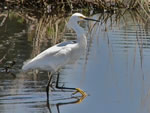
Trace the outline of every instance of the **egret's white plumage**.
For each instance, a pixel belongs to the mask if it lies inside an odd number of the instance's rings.
[[[67,41],[69,42],[64,42],[56,45],[50,48],[49,48],[41,53],[31,60],[27,61],[22,68],[25,72],[26,71],[33,69],[48,70],[46,71],[56,72],[60,67],[66,65],[64,64],[72,63],[79,58],[79,57],[81,53],[84,49],[82,46],[82,49],[78,43],[71,42],[73,41]]]
[[[85,50],[87,45],[87,40],[85,35],[85,31],[76,23],[86,17],[85,16],[79,13],[76,13],[72,15],[68,23],[68,27],[72,28],[77,34],[77,41],[69,41],[60,43],[49,48],[38,55],[34,58],[28,61],[23,65],[22,69],[23,71],[27,71],[32,69],[36,69],[45,70],[52,72],[56,72],[60,67],[65,65],[69,63],[72,63],[78,59]]]

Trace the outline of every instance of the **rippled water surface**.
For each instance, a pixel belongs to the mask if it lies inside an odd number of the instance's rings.
[[[75,39],[76,36],[74,32],[66,29],[65,21],[69,18],[61,18],[54,22],[50,17],[42,17],[36,21],[32,22],[31,20],[28,21],[18,14],[11,13],[11,14],[0,28],[0,101],[0,113],[50,113],[48,112],[57,113],[57,112],[64,113],[149,113],[150,111],[150,60],[150,36],[149,31],[150,31],[148,23],[144,24],[141,20],[136,17],[134,18],[128,13],[125,14],[117,20],[115,14],[109,17],[105,23],[82,22],[81,25],[87,32],[88,45],[86,55],[81,57],[74,65],[68,65],[61,69],[60,74],[61,78],[60,79],[59,86],[74,87],[79,87],[85,91],[88,95],[80,104],[76,102],[80,98],[80,94],[72,97],[70,92],[66,92],[58,90],[50,92],[50,105],[48,110],[46,102],[46,93],[45,89],[47,84],[48,76],[48,72],[38,71],[34,71],[27,73],[22,73],[21,68],[24,61],[33,57],[48,47],[65,39]],[[101,19],[102,14],[97,14],[90,17],[102,20]],[[4,18],[0,17],[1,22]]]

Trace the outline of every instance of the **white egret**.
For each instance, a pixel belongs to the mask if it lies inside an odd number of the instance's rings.
[[[46,87],[47,95],[47,100],[49,100],[49,87],[52,76],[55,73],[63,66],[67,64],[72,63],[78,59],[80,58],[81,54],[83,54],[86,49],[87,44],[87,40],[86,38],[84,29],[82,28],[78,25],[78,21],[85,20],[89,20],[99,22],[99,20],[92,19],[88,18],[85,16],[79,13],[76,13],[71,16],[69,21],[67,25],[68,25],[68,27],[73,29],[76,32],[77,36],[77,40],[75,41],[68,41],[60,43],[49,48],[42,52],[34,58],[28,61],[23,65],[22,69],[23,71],[27,71],[32,69],[36,69],[45,70],[51,72],[51,76],[48,82],[47,89]],[[76,90],[76,94],[78,92],[82,94],[82,96],[86,97],[86,93],[82,90],[79,88],[71,88],[61,87],[61,89],[69,89]],[[57,79],[56,88],[60,88],[58,85],[59,73],[57,77]]]

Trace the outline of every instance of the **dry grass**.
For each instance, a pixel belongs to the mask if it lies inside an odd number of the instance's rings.
[[[149,6],[150,4],[150,0],[31,0],[8,0],[4,2],[0,2],[0,11],[2,11],[8,9],[13,9],[15,8],[16,10],[21,9],[28,11],[32,16],[34,13],[34,17],[36,15],[40,15],[44,13],[47,13],[51,15],[56,14],[63,12],[72,12],[72,10],[85,9],[86,9],[87,12],[89,12],[92,10],[98,12],[108,12],[113,13],[121,9],[132,10],[138,10],[143,16],[143,14],[149,17],[150,10]]]

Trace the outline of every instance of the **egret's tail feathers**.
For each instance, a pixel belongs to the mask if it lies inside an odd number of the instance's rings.
[[[23,65],[22,70],[25,72],[31,69],[31,65],[30,61],[32,60],[28,60],[24,62]]]

